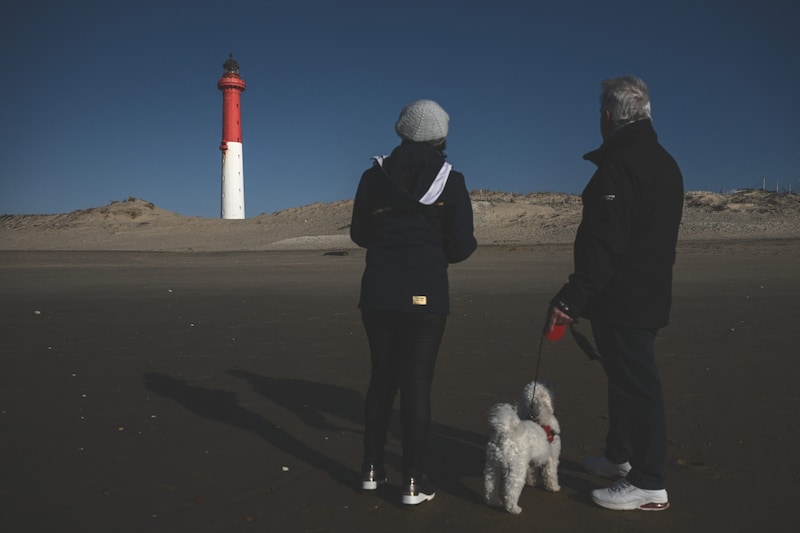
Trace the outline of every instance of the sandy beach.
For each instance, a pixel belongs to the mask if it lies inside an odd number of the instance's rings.
[[[470,260],[451,267],[452,310],[434,381],[434,421],[429,474],[438,489],[435,500],[412,510],[399,506],[399,427],[394,425],[389,444],[389,486],[375,495],[357,491],[362,403],[368,376],[367,346],[356,304],[364,253],[346,239],[350,202],[314,205],[237,221],[183,217],[136,198],[62,215],[0,216],[0,282],[3,372],[0,381],[0,451],[5,459],[0,484],[3,531],[165,532],[312,531],[513,531],[789,531],[800,480],[800,462],[795,451],[800,431],[797,301],[800,296],[800,229],[797,196],[748,191],[734,195],[688,193],[676,268],[672,320],[656,342],[666,393],[670,437],[668,487],[672,508],[662,513],[611,512],[592,505],[588,491],[605,483],[581,471],[581,457],[601,452],[605,427],[605,380],[599,365],[586,359],[571,339],[544,343],[539,373],[556,384],[556,408],[562,427],[561,493],[526,487],[521,498],[522,515],[511,516],[482,504],[481,493],[487,410],[493,403],[512,400],[534,375],[545,304],[571,271],[571,239],[580,217],[580,200],[568,195],[516,195],[475,191],[472,195],[480,247]]]

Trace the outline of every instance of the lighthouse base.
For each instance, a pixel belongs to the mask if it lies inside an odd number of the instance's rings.
[[[221,217],[224,219],[245,219],[244,198],[243,163],[242,154],[242,143],[234,142],[226,142],[226,148],[222,153],[222,176]]]

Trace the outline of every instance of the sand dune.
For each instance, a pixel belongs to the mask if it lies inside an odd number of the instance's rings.
[[[352,200],[307,205],[241,220],[230,220],[184,216],[164,210],[145,200],[131,198],[104,206],[53,215],[0,215],[0,250],[126,250],[149,251],[224,251],[322,249],[347,249],[355,246],[349,239],[349,226]],[[707,192],[690,192],[686,194],[681,240],[800,238],[800,197],[796,194],[778,194],[757,190],[747,190],[725,195]],[[581,215],[581,202],[579,196],[555,193],[519,194],[479,190],[471,193],[475,218],[475,231],[480,245],[528,245],[572,242]]]

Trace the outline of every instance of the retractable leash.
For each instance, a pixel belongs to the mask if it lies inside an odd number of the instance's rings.
[[[590,361],[592,360],[596,360],[603,364],[604,364],[603,358],[599,351],[594,346],[591,341],[576,329],[577,320],[570,323],[570,330],[572,337]]]
[[[590,361],[596,360],[603,364],[603,359],[600,353],[593,345],[590,340],[576,329],[578,321],[576,320],[569,324],[570,333],[577,344]],[[549,320],[546,320],[545,325],[539,340],[539,344],[535,375],[534,395],[538,381],[539,370],[542,357],[544,340],[545,338],[554,342],[560,340],[563,336],[566,329],[566,324],[555,325],[549,333],[545,333]]]
[[[544,327],[540,336],[537,360],[535,373],[533,394],[535,395],[537,384],[538,386],[538,378],[540,365],[542,357],[544,340],[546,338],[551,341],[556,341],[562,338],[566,325],[557,325],[548,333],[546,333],[547,324],[549,323],[549,314],[544,325]]]
[[[536,367],[534,380],[535,380],[533,392],[534,396],[538,382],[538,377],[540,365],[542,357],[544,340],[545,338],[554,342],[560,340],[563,336],[566,328],[566,324],[554,325],[553,329],[548,333],[545,332],[549,321],[549,314],[546,319],[544,328],[540,337]],[[583,353],[587,356],[590,361],[596,360],[604,364],[603,358],[599,352],[588,338],[578,331],[576,326],[579,321],[575,320],[569,324],[570,332],[573,338]]]

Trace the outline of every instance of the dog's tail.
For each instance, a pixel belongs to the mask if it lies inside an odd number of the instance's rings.
[[[507,433],[520,424],[520,420],[515,406],[507,403],[498,403],[491,408],[489,412],[489,424],[495,433]]]

